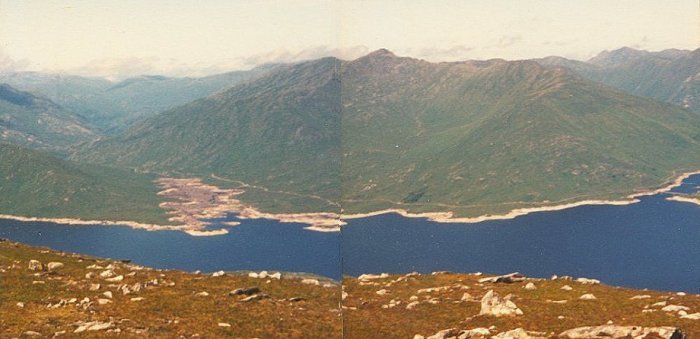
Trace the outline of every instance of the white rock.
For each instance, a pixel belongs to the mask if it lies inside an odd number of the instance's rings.
[[[503,316],[512,316],[521,315],[524,313],[510,300],[508,300],[499,296],[493,290],[489,290],[484,296],[481,300],[481,306],[480,315],[489,315],[498,317]]]
[[[142,297],[133,297],[135,298],[130,298],[130,301],[135,302],[141,301],[146,299]]]
[[[64,267],[64,264],[60,262],[49,262],[47,265],[47,267],[48,271],[53,272],[58,270]]]
[[[700,320],[700,311],[699,313],[695,313],[683,315],[680,317],[683,319],[696,320]]]
[[[218,323],[217,325],[220,327],[225,327],[227,328],[232,326],[228,323]]]
[[[421,303],[418,301],[413,301],[408,304],[407,304],[406,308],[407,310],[411,310],[413,309]]]
[[[213,277],[217,277],[224,276],[226,273],[225,272],[221,270],[221,271],[214,272],[211,276]]]
[[[200,297],[205,297],[209,296],[209,293],[205,291],[201,291],[203,292],[199,292],[194,295]]]
[[[389,292],[389,291],[385,289],[382,289],[375,292],[378,295],[385,295],[391,292]]]
[[[109,278],[115,276],[115,272],[110,269],[104,271],[99,274],[101,278]]]
[[[630,300],[638,300],[651,298],[651,296],[649,295],[636,295],[632,297],[631,296]]]
[[[341,293],[341,300],[345,300],[347,298],[348,294],[347,292],[343,291]]]
[[[28,269],[31,271],[42,271],[44,267],[43,266],[43,265],[40,261],[32,259],[31,259],[28,264]]]
[[[22,302],[17,302],[16,305],[18,308],[24,308],[25,306],[26,305]]]
[[[110,301],[112,300],[107,299],[99,298],[101,299],[97,299],[98,304],[100,305],[104,305],[112,302]]]
[[[584,294],[579,297],[579,299],[584,300],[595,300],[597,299],[593,294],[587,293],[589,294]]]
[[[111,278],[106,278],[105,281],[112,282],[119,282],[123,281],[124,277],[123,275],[119,275]]]
[[[470,293],[464,292],[460,300],[461,301],[473,301],[474,299],[474,298]]]
[[[73,332],[76,333],[80,333],[86,331],[93,331],[104,330],[112,327],[114,325],[110,322],[105,322],[93,321],[91,322],[87,322],[79,323],[78,325],[79,327]]]
[[[685,306],[677,305],[669,305],[664,307],[660,310],[667,312],[671,312],[686,311],[690,310],[690,308]]]
[[[524,289],[529,290],[535,290],[537,289],[536,285],[532,282],[528,282],[524,287]]]
[[[574,339],[605,338],[643,338],[651,334],[656,334],[663,338],[671,338],[674,333],[676,333],[677,329],[673,327],[652,327],[630,326],[604,325],[600,326],[587,326],[570,329],[559,334],[559,337]]]
[[[362,280],[367,281],[365,280],[380,279],[387,278],[390,276],[386,273],[383,273],[378,275],[374,274],[364,274],[359,276],[358,279],[358,280]]]
[[[560,288],[563,290],[570,291],[574,289],[572,287],[568,285],[565,285]]]
[[[316,285],[320,285],[320,283],[317,279],[313,279],[307,278],[306,279],[302,279],[301,282],[303,284]]]
[[[279,272],[275,272],[277,273],[271,274],[267,277],[274,279],[279,280],[280,280],[282,276],[283,275]]]
[[[253,278],[258,278],[258,273],[254,272],[250,272],[249,274],[248,272],[248,277]]]
[[[581,283],[582,284],[600,284],[600,281],[596,279],[582,278],[578,278],[574,281]]]
[[[107,298],[112,299],[113,297],[113,295],[111,291],[107,291],[102,294],[102,295],[106,297]]]

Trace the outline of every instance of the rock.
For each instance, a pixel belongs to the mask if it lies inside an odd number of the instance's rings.
[[[54,272],[64,267],[64,264],[60,262],[49,262],[47,265],[47,270],[50,272]]]
[[[316,285],[320,285],[320,283],[317,279],[313,279],[307,278],[306,279],[302,279],[301,282],[303,284]]]
[[[211,277],[217,277],[224,276],[226,273],[223,271],[219,271],[212,273]]]
[[[293,298],[289,298],[288,301],[293,302],[298,302],[306,300],[305,298],[301,297],[291,297]]]
[[[580,300],[595,300],[597,299],[594,295],[589,293],[590,294],[584,294],[579,297]]]
[[[205,297],[209,296],[209,293],[205,291],[201,291],[203,292],[199,292],[195,294],[195,296],[200,297]]]
[[[541,333],[535,333],[529,332],[521,328],[517,328],[509,331],[503,332],[491,337],[493,339],[527,339],[544,338]]]
[[[582,284],[600,284],[600,281],[596,279],[582,278],[577,278],[575,281]]]
[[[568,285],[565,285],[560,288],[563,290],[570,291],[574,289],[572,287]]]
[[[248,277],[253,278],[258,278],[258,273],[254,272],[250,272],[249,274],[248,272]]]
[[[411,310],[413,309],[421,303],[418,301],[413,301],[408,304],[407,304],[406,308],[407,310]]]
[[[260,300],[265,298],[269,298],[270,297],[264,294],[254,294],[256,295],[249,296],[243,299],[241,299],[241,302],[248,302]]]
[[[481,300],[481,309],[479,315],[487,315],[499,317],[502,316],[512,316],[521,315],[524,313],[513,302],[504,298],[499,297],[493,290],[489,290],[484,296]]]
[[[108,329],[112,327],[114,325],[110,322],[105,322],[93,321],[91,322],[79,322],[75,324],[79,326],[78,327],[74,332],[75,333],[79,333],[87,331],[96,331]]]
[[[260,293],[262,291],[257,287],[251,287],[247,288],[240,288],[230,291],[229,294],[230,296],[241,295],[251,295]]]
[[[102,295],[106,297],[107,298],[112,299],[113,297],[113,295],[111,291],[107,291],[102,294]]]
[[[99,276],[102,278],[109,278],[115,276],[115,272],[110,269],[109,269],[100,273]]]
[[[105,281],[112,282],[119,282],[123,281],[124,277],[123,275],[119,275],[111,278],[106,278]]]
[[[516,272],[508,274],[499,276],[498,276],[483,278],[478,280],[479,283],[510,283],[523,281],[527,278],[526,277],[517,272]]]
[[[41,337],[42,335],[41,333],[33,331],[26,331],[22,333],[22,336],[29,337]]]
[[[376,279],[382,279],[387,278],[390,276],[386,273],[382,273],[378,275],[374,274],[364,274],[359,276],[358,279],[359,280],[364,281]]]
[[[89,272],[85,274],[85,279],[91,279],[95,278],[96,274],[93,272]]]
[[[18,308],[24,308],[25,306],[26,305],[22,302],[17,302],[16,305]]]
[[[415,334],[417,335],[414,335],[413,339],[425,339],[425,337],[419,334]]]
[[[685,296],[688,295],[684,292],[677,292],[676,295],[681,296]]]
[[[631,296],[630,300],[634,300],[647,299],[652,297],[649,295],[636,295],[632,297]]]
[[[216,325],[219,327],[224,327],[228,328],[232,326],[228,323],[223,323],[221,322]]]
[[[672,327],[651,327],[629,326],[605,325],[600,326],[586,326],[567,330],[559,334],[559,337],[574,339],[603,338],[643,338],[652,335],[656,335],[662,338],[667,338],[680,339],[687,338],[679,329]]]
[[[107,299],[99,298],[101,299],[97,299],[98,304],[100,305],[104,305],[112,302],[110,301],[112,300]]]
[[[341,293],[341,300],[345,300],[347,298],[348,294],[347,292],[343,291]]]
[[[464,292],[460,300],[461,301],[474,301],[475,299],[470,293]]]
[[[700,313],[692,313],[694,314],[690,314],[682,315],[681,318],[682,319],[696,320],[700,320]]]
[[[536,290],[537,288],[535,284],[531,282],[528,282],[524,287],[524,289],[529,290]]]
[[[382,289],[375,292],[378,295],[385,295],[390,293],[389,291],[385,289]]]
[[[28,264],[28,269],[31,271],[41,271],[44,269],[43,265],[40,261],[32,259],[31,259]]]
[[[690,308],[685,306],[677,305],[668,305],[664,307],[660,310],[667,312],[671,312],[686,311],[690,310]]]
[[[262,271],[258,274],[258,278],[264,279],[268,277],[268,272],[266,271]]]
[[[130,301],[135,302],[142,301],[146,299],[142,297],[136,297],[134,298],[130,298]]]
[[[444,339],[448,338],[455,337],[459,334],[458,330],[454,328],[452,328],[448,329],[442,330],[426,338],[427,339]]]
[[[270,277],[268,278],[277,279],[275,280],[280,280],[282,276],[283,275],[279,272],[277,272],[268,276]]]

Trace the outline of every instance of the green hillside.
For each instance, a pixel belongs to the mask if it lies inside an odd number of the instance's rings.
[[[638,189],[657,187],[679,170],[700,168],[700,115],[673,106],[630,95],[582,77],[563,67],[545,67],[534,61],[511,62],[496,60],[436,64],[409,58],[400,58],[383,49],[349,63],[330,58],[283,67],[268,75],[218,94],[155,116],[118,137],[101,140],[74,154],[73,159],[207,178],[219,184],[242,185],[237,179],[251,186],[243,197],[268,211],[285,212],[335,210],[339,200],[346,212],[366,212],[395,206],[415,211],[449,211],[472,216],[555,202],[602,198],[620,198]]]
[[[165,171],[178,174],[210,178],[212,174],[228,180],[216,180],[218,185],[238,185],[229,180],[240,180],[250,185],[261,186],[265,189],[247,189],[247,198],[275,211],[326,211],[338,208],[332,204],[340,199],[340,82],[338,78],[339,60],[328,58],[310,62],[283,67],[278,71],[211,97],[193,102],[150,118],[116,137],[99,141],[86,150],[75,155],[73,159],[103,163],[113,163],[148,171]],[[265,190],[288,192],[270,195]]]
[[[0,144],[0,214],[6,214],[36,217],[64,217],[94,220],[124,220],[148,223],[168,223],[166,213],[157,206],[163,200],[157,195],[158,189],[153,181],[153,176],[105,167],[92,165],[81,165],[55,158],[46,153],[30,150],[9,144]]]
[[[90,125],[81,117],[66,110],[49,100],[35,95],[31,93],[18,90],[6,84],[0,84],[0,141],[23,145],[34,148],[55,151],[59,151],[85,141],[95,140],[97,136]]]

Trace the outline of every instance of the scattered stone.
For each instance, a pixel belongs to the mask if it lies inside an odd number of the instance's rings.
[[[343,291],[341,293],[341,300],[345,300],[347,298],[348,294],[347,292]]]
[[[305,301],[306,299],[302,297],[291,297],[293,298],[289,298],[288,301],[292,302],[296,302]]]
[[[303,284],[316,285],[320,285],[320,282],[316,279],[312,279],[308,278],[306,279],[302,279],[301,282]]]
[[[584,294],[579,297],[580,300],[595,300],[597,299],[593,294],[587,293],[589,294]]]
[[[582,284],[600,284],[600,281],[596,279],[582,278],[577,278],[575,281]]]
[[[649,295],[636,295],[632,297],[631,296],[630,300],[638,300],[651,298],[651,296]]]
[[[559,337],[574,339],[595,338],[643,338],[652,335],[656,335],[662,338],[682,339],[687,337],[678,329],[673,327],[652,327],[630,326],[603,325],[601,326],[587,326],[570,329],[559,334]]]
[[[484,296],[481,300],[481,306],[480,315],[489,315],[498,317],[503,316],[512,316],[521,315],[524,313],[512,301],[502,298],[492,290],[489,290]]]
[[[18,308],[24,308],[25,306],[26,305],[22,302],[17,302],[16,305]]]
[[[283,275],[279,272],[277,272],[268,276],[270,277],[268,278],[277,279],[275,280],[280,280],[282,276]]]
[[[45,281],[32,281],[32,284],[34,285],[43,284],[41,285],[45,284]]]
[[[407,304],[406,308],[407,310],[411,310],[413,309],[421,303],[418,301],[413,301],[408,304]]]
[[[120,282],[124,280],[124,276],[123,275],[119,275],[111,278],[106,278],[105,281],[112,282]]]
[[[509,331],[503,332],[491,337],[493,339],[528,339],[545,338],[546,333],[533,332],[529,332],[521,328],[517,328]]]
[[[135,302],[142,301],[146,299],[142,297],[133,297],[135,298],[130,298],[130,301]]]
[[[221,271],[214,272],[211,276],[213,277],[217,277],[224,276],[226,273],[225,272],[221,270]]]
[[[376,279],[382,279],[387,278],[390,276],[386,273],[382,273],[378,275],[374,274],[364,274],[359,276],[358,279],[359,280],[364,281]]]
[[[47,265],[47,270],[50,272],[54,272],[64,267],[64,264],[60,262],[49,262]]]
[[[107,299],[99,298],[101,299],[97,299],[98,304],[100,305],[104,305],[112,302],[110,301],[112,300]]]
[[[258,278],[258,273],[254,272],[250,272],[249,274],[248,272],[248,277],[253,278]]]
[[[224,327],[228,328],[232,326],[228,323],[225,323],[221,322],[217,324],[220,327]]]
[[[115,276],[115,272],[110,269],[107,269],[99,274],[100,277],[103,278],[109,278]]]
[[[476,299],[469,293],[465,292],[462,296],[460,300],[461,301],[473,301]]]
[[[523,281],[527,278],[526,277],[517,272],[499,276],[483,278],[478,280],[479,283],[511,283]]]
[[[243,299],[241,299],[241,302],[246,302],[257,301],[263,299],[268,298],[270,297],[264,294],[254,294],[256,295],[249,296]]]
[[[22,336],[31,337],[41,337],[42,335],[41,333],[33,331],[26,331],[22,333]]]
[[[113,295],[111,291],[107,291],[102,294],[102,295],[106,297],[107,298],[112,299],[113,297]]]
[[[683,315],[682,314],[681,319],[698,320],[700,320],[700,312],[698,313],[689,314]]]
[[[110,328],[114,325],[110,322],[91,321],[93,322],[79,322],[75,324],[79,327],[73,332],[75,333],[79,333],[87,331],[94,331],[105,330]]]
[[[28,269],[31,271],[41,271],[44,269],[43,265],[40,261],[32,259],[31,259],[28,264]]]
[[[686,311],[690,310],[690,308],[685,306],[677,305],[670,305],[663,307],[661,310],[665,312],[671,312]]]
[[[574,289],[572,287],[568,285],[565,285],[560,288],[563,290],[570,291]]]
[[[536,285],[532,282],[528,282],[524,287],[525,290],[535,290],[537,289]]]
[[[390,293],[389,291],[385,289],[382,289],[375,292],[378,295],[385,295]]]
[[[448,329],[442,330],[426,338],[427,339],[444,339],[448,338],[455,337],[459,334],[458,330],[454,328],[452,328]]]
[[[201,291],[203,292],[199,292],[195,294],[195,296],[200,297],[205,297],[209,296],[209,293],[205,291]]]
[[[230,296],[241,295],[251,295],[260,293],[262,291],[257,287],[252,287],[248,288],[240,288],[230,291],[229,294]]]
[[[85,274],[85,279],[91,279],[95,278],[96,274],[93,272],[89,272]]]

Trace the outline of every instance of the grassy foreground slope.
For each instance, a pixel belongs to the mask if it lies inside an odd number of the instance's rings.
[[[108,260],[38,249],[7,241],[0,241],[0,338],[26,337],[37,333],[42,337],[89,337],[170,338],[187,337],[218,338],[222,337],[255,338],[341,338],[340,289],[336,283],[319,282],[321,285],[302,283],[303,278],[283,274],[281,279],[256,279],[241,275],[228,275],[216,277],[173,271],[155,270]],[[28,269],[30,260],[38,260],[45,266],[50,262],[61,262],[64,266],[53,271]],[[235,295],[228,294],[233,289],[258,287],[259,292]],[[113,277],[99,275],[106,271],[111,271]],[[257,294],[259,299],[244,301]]]
[[[514,208],[591,199],[620,198],[638,189],[657,187],[682,170],[700,168],[700,115],[669,105],[630,95],[584,78],[563,67],[544,67],[533,61],[508,62],[499,60],[436,64],[409,58],[400,58],[384,49],[343,65],[343,209],[351,213],[393,207],[417,211],[453,211],[465,216],[507,212]]]
[[[90,220],[123,220],[149,223],[168,224],[167,214],[157,205],[164,200],[156,194],[159,190],[154,182],[155,176],[101,166],[79,164],[56,158],[47,153],[27,149],[14,145],[0,144],[0,214],[7,214],[32,217],[75,218]]]
[[[427,337],[446,329],[455,329],[454,335],[460,331],[479,328],[487,329],[486,335],[466,338],[491,338],[497,334],[521,328],[529,332],[536,338],[567,338],[558,335],[567,330],[584,326],[597,326],[611,324],[619,326],[652,327],[660,326],[678,328],[689,338],[700,337],[700,321],[681,317],[677,306],[682,306],[684,313],[700,315],[700,295],[678,295],[674,293],[624,289],[600,284],[586,284],[565,279],[548,280],[530,279],[521,282],[503,283],[479,282],[484,276],[450,273],[434,275],[391,275],[380,279],[362,280],[346,276],[343,282],[345,295],[343,306],[345,338],[412,338],[417,334]],[[481,299],[491,290],[501,297],[512,295],[510,300],[522,311],[522,315],[503,316],[481,315]],[[590,300],[580,299],[585,294],[591,294],[596,298]],[[585,338],[610,338],[604,335],[597,336],[592,335]],[[534,284],[534,289],[524,288],[529,283]],[[497,338],[513,338],[505,335]],[[655,335],[644,338],[660,338]]]

